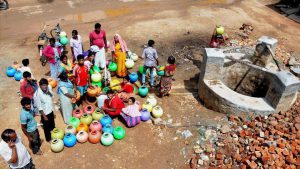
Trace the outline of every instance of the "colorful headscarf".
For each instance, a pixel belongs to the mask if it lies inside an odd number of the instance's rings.
[[[127,52],[128,50],[126,43],[119,34],[115,34],[115,35],[112,41],[112,46],[111,44],[112,51],[116,51],[115,50],[116,41],[115,43],[115,38],[116,36],[119,41],[120,45],[122,49],[122,52]]]

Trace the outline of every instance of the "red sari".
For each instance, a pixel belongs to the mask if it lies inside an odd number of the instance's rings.
[[[163,96],[169,94],[170,90],[171,90],[172,82],[172,78],[175,72],[176,68],[176,64],[172,64],[170,65],[166,65],[165,68],[165,75],[161,77],[160,82],[160,90],[159,90],[161,95]]]
[[[102,107],[107,108],[113,108],[117,110],[113,111],[106,111],[106,113],[112,117],[113,117],[117,116],[121,114],[122,108],[126,107],[125,106],[125,105],[121,99],[117,96],[114,96],[111,100],[107,99],[104,102],[104,106]]]
[[[122,91],[123,92],[118,93],[118,97],[125,102],[127,102],[129,98],[133,96],[134,88],[130,83],[123,82],[119,85],[121,85]]]

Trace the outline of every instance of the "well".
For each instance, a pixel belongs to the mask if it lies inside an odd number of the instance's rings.
[[[298,90],[300,89],[300,81],[292,74],[288,71],[282,70],[276,70],[268,68],[272,62],[272,57],[271,55],[275,50],[278,40],[264,36],[258,40],[258,45],[263,44],[268,46],[269,52],[265,51],[257,54],[258,50],[252,49],[247,49],[247,52],[233,53],[221,49],[209,48],[205,48],[205,55],[201,64],[201,69],[198,90],[199,96],[207,108],[224,113],[244,113],[253,112],[258,114],[267,115],[274,112],[285,111],[293,104],[296,98]]]

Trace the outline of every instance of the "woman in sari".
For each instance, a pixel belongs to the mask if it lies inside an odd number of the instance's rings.
[[[131,96],[132,98],[134,94],[134,88],[126,79],[125,77],[124,80],[120,85],[121,86],[121,90],[118,91],[118,94],[117,94],[120,99],[125,102],[128,102],[128,100]]]
[[[71,102],[73,101],[71,100],[76,98],[76,94],[74,90],[73,85],[68,78],[67,74],[66,73],[62,73],[59,77],[60,79],[57,90],[58,95],[59,94],[61,109],[64,121],[67,124],[70,117],[72,117],[72,111],[77,107],[75,103]]]
[[[164,76],[161,77],[160,84],[160,97],[162,97],[166,95],[169,95],[171,89],[173,78],[172,78],[174,74],[176,69],[175,58],[173,56],[169,56],[168,59],[168,64],[166,65],[164,70],[165,72]]]
[[[66,55],[62,55],[60,58],[60,62],[61,61],[58,73],[58,78],[61,74],[66,73],[70,81],[73,81],[74,77],[73,76],[73,69],[71,59],[70,61]]]
[[[122,77],[128,76],[127,75],[127,69],[125,65],[126,58],[126,54],[128,54],[128,51],[126,43],[119,34],[116,34],[112,42],[112,56],[115,61],[116,59],[117,65],[117,70],[116,72],[117,76]]]
[[[114,117],[119,116],[121,114],[122,108],[126,107],[125,106],[122,100],[116,95],[114,93],[112,90],[108,90],[107,93],[108,100],[107,98],[104,102],[104,107],[103,105],[102,110],[104,110],[109,116]]]

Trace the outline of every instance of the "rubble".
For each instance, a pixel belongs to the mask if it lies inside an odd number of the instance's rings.
[[[200,164],[198,163],[198,168],[277,168],[300,168],[300,98],[298,98],[295,104],[289,111],[276,114],[272,114],[268,116],[261,116],[251,115],[248,117],[243,119],[237,116],[229,115],[228,118],[229,122],[221,127],[216,131],[217,137],[217,141],[212,143],[207,142],[198,146],[194,146],[195,153],[199,154]],[[210,133],[215,130],[208,129],[206,130],[202,129],[202,138],[212,134]],[[204,151],[198,151],[203,148]]]

